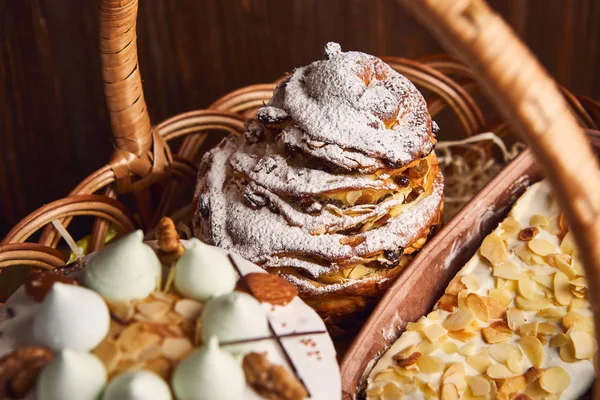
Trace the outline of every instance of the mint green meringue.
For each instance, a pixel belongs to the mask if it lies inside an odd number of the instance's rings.
[[[161,264],[154,250],[143,242],[143,234],[140,229],[119,239],[94,255],[89,261],[85,273],[85,285],[99,293],[111,302],[122,302],[145,298],[155,290],[160,281],[162,271]]]
[[[105,368],[102,362],[95,356],[91,354],[68,349],[65,349],[54,357],[43,369],[38,377],[36,389],[36,399],[41,400],[97,400],[99,397],[106,383],[107,376]]]
[[[237,280],[237,274],[225,254],[216,248],[208,245],[195,238],[191,238],[185,252],[177,261],[175,265],[175,278],[174,282],[178,291],[184,295],[198,300],[205,301],[223,294],[229,293],[234,290]]]
[[[206,345],[193,352],[182,360],[175,368],[172,379],[172,387],[177,400],[240,400],[244,398],[243,394],[246,386],[244,373],[239,362],[230,354],[220,349],[217,338],[212,337]]]

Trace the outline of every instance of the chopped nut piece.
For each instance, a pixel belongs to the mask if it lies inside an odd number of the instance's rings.
[[[506,259],[507,253],[506,245],[502,239],[494,231],[484,239],[480,248],[480,252],[482,256],[488,260],[493,266],[498,265],[502,263]]]
[[[247,353],[243,359],[242,366],[248,384],[263,397],[284,400],[302,400],[308,396],[306,390],[300,381],[281,366],[271,364],[267,359],[265,353]]]
[[[519,239],[522,241],[526,241],[526,242],[531,240],[536,236],[538,235],[539,231],[536,227],[530,227],[523,229],[519,234]]]
[[[456,331],[464,329],[470,324],[474,317],[473,312],[466,310],[460,310],[451,315],[441,324],[445,329],[449,331]]]
[[[524,336],[519,339],[519,345],[533,366],[538,368],[542,366],[544,359],[544,349],[542,344],[536,337],[530,336]]]
[[[542,375],[539,379],[539,383],[542,388],[546,391],[553,394],[556,393],[560,393],[566,389],[569,385],[571,381],[568,372],[561,367],[555,366],[545,370]]]

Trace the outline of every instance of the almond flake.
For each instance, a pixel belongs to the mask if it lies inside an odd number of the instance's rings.
[[[190,319],[195,319],[199,317],[201,313],[203,308],[203,304],[195,300],[186,298],[180,300],[175,303],[174,307],[174,311],[185,318]]]
[[[544,228],[549,226],[549,222],[547,218],[545,216],[539,215],[533,215],[530,219],[530,224],[531,226]]]
[[[515,374],[517,375],[521,375],[522,373],[522,360],[520,359],[509,359],[506,364],[509,370]]]
[[[522,360],[522,354],[520,350],[514,345],[506,343],[497,343],[490,346],[488,350],[490,356],[498,362],[502,364],[506,364],[509,359],[513,359]]]
[[[583,359],[587,359],[592,357],[596,351],[596,343],[594,338],[589,334],[585,332],[574,332],[570,334],[570,338],[573,343],[574,350],[574,354],[575,358],[583,360]]]
[[[493,266],[498,265],[506,260],[507,252],[506,246],[503,240],[494,232],[493,232],[484,239],[480,248],[480,252],[482,256],[488,260]]]
[[[573,279],[577,274],[577,273],[570,263],[570,260],[568,262],[565,258],[566,256],[569,260],[571,257],[561,253],[554,253],[556,254],[551,254],[547,256],[550,265],[554,266],[571,279]]]
[[[584,309],[588,307],[588,301],[585,299],[580,298],[577,298],[573,299],[569,307],[568,311],[572,311]]]
[[[499,364],[495,364],[486,369],[486,373],[490,378],[495,379],[506,379],[511,377],[515,374],[509,370],[505,365]]]
[[[476,343],[474,342],[469,342],[469,343],[462,347],[463,348],[458,349],[458,353],[461,355],[466,356],[474,356],[476,353]]]
[[[515,303],[518,308],[525,311],[538,311],[552,306],[555,304],[549,299],[536,299],[532,300],[526,299],[520,295],[515,298]]]
[[[537,316],[549,319],[558,319],[562,318],[563,314],[558,308],[553,307],[549,307],[541,310],[536,313],[536,317]]]
[[[553,279],[551,275],[534,275],[531,279],[538,283],[547,288],[552,289],[553,287]]]
[[[467,342],[473,339],[478,336],[476,333],[460,330],[458,331],[448,332],[448,336],[456,340],[463,342]]]
[[[548,241],[544,239],[533,239],[527,243],[528,248],[534,253],[541,256],[546,256],[550,254],[555,253],[555,247]]]
[[[185,338],[165,338],[162,344],[161,348],[163,356],[170,360],[175,361],[182,359],[186,355],[193,349],[192,342],[191,344],[190,340],[184,337]]]
[[[519,339],[519,345],[533,366],[538,368],[542,366],[544,359],[544,350],[543,346],[539,340],[535,337],[531,336],[524,336]]]
[[[136,305],[137,310],[146,317],[147,317],[151,320],[158,320],[163,316],[171,309],[170,305],[164,302],[160,301],[152,301],[150,302],[141,302]]]
[[[441,324],[445,329],[449,331],[456,331],[461,330],[465,328],[470,324],[474,317],[473,312],[466,310],[460,310],[451,315]]]
[[[573,297],[570,288],[568,278],[564,273],[559,271],[555,274],[554,281],[554,293],[556,301],[561,305],[565,306],[570,304]]]
[[[457,400],[460,398],[459,395],[458,390],[454,385],[450,384],[444,384],[442,385],[441,396],[441,400]]]
[[[367,398],[368,397],[377,397],[383,393],[383,386],[370,386],[366,391]]]
[[[533,299],[535,298],[536,286],[536,282],[528,278],[520,278],[518,281],[518,290],[520,295],[527,299]]]
[[[521,325],[518,329],[518,334],[522,336],[537,336],[539,323],[537,322],[530,322],[532,323],[528,323]]]
[[[461,278],[461,282],[465,285],[468,291],[472,292],[476,292],[480,287],[481,286],[479,281],[476,276],[477,275],[471,274],[467,275],[466,275]]]
[[[512,301],[512,298],[509,293],[501,289],[492,289],[489,294],[497,297],[482,297],[488,307],[489,315],[490,318],[495,319],[503,318],[506,312],[505,307],[509,305]],[[510,300],[506,306],[504,304],[500,299],[504,299],[504,303],[508,300],[503,296],[505,296]]]
[[[527,263],[529,263],[534,253],[531,252],[526,244],[522,244],[517,246],[512,251],[523,261]]]
[[[512,303],[513,299],[513,298],[512,294],[508,291],[504,289],[491,289],[488,294],[490,298],[497,300],[503,307],[503,308],[507,307]],[[490,311],[490,317],[492,318],[496,318],[492,316],[494,314]],[[489,308],[489,303],[488,306]]]
[[[560,245],[560,248],[561,252],[572,256],[577,250],[575,242],[572,234],[569,230],[569,232],[567,232]]]
[[[562,392],[567,389],[570,384],[571,380],[569,375],[567,371],[561,367],[555,366],[545,370],[542,375],[539,379],[539,383],[542,388],[546,391],[553,394]]]
[[[481,376],[467,376],[466,379],[469,388],[473,396],[489,396],[491,390],[491,386],[490,381]]]
[[[467,364],[477,371],[481,373],[482,373],[486,372],[491,365],[492,364],[489,358],[488,358],[484,356],[476,355],[478,356],[471,356],[466,358],[466,360]]]
[[[549,347],[552,348],[557,348],[561,347],[565,345],[569,342],[569,337],[563,333],[561,333],[563,332],[559,333],[550,340]]]
[[[457,352],[458,348],[458,347],[455,342],[447,341],[442,347],[443,351],[447,354],[453,354]]]
[[[427,340],[423,340],[417,347],[417,351],[423,355],[428,355],[436,351],[440,346],[442,342],[441,343],[441,338],[446,336],[445,335],[440,337],[436,342],[430,342]]]
[[[506,310],[507,323],[511,330],[516,331],[519,326],[526,323],[526,317],[523,311],[513,308],[511,308]]]
[[[417,364],[421,372],[426,374],[430,374],[437,373],[443,371],[445,366],[444,362],[440,359],[436,357],[428,355],[425,355],[417,359]]]
[[[467,288],[465,284],[462,281],[462,276],[456,275],[449,284],[445,292],[447,294],[454,295],[458,295],[458,293]]]
[[[449,312],[453,312],[458,305],[458,299],[456,295],[453,295],[446,293],[438,300],[437,307],[439,309],[444,310]]]
[[[385,399],[391,399],[402,398],[400,397],[404,395],[403,394],[402,390],[394,383],[389,383],[383,387],[382,398]]]
[[[430,324],[432,325],[425,326],[422,330],[423,335],[424,335],[429,342],[433,343],[437,342],[440,338],[441,337],[447,333],[446,329],[444,329],[441,325],[437,324]]]
[[[560,346],[559,355],[562,361],[569,363],[573,363],[579,361],[575,356],[575,352],[573,344],[573,342],[569,340],[569,342],[565,345],[561,347]]]
[[[133,302],[120,302],[116,303],[106,302],[112,316],[120,322],[125,324],[130,321],[133,317],[135,313],[135,306]]]
[[[554,324],[552,324],[545,322],[540,322],[538,325],[538,331],[537,329],[538,334],[545,335],[553,335],[557,333],[558,329]]]
[[[499,235],[502,239],[506,240],[511,238],[515,236],[520,232],[521,228],[521,224],[516,220],[512,217],[508,217],[499,225],[503,232]]]
[[[102,361],[108,373],[112,372],[116,367],[120,360],[121,356],[121,351],[117,344],[114,340],[109,339],[102,342],[94,349],[92,353],[98,357]]]
[[[513,280],[518,280],[521,273],[520,269],[513,263],[509,261],[506,261],[501,264],[495,265],[493,269],[493,276],[506,279]]]
[[[466,297],[465,303],[467,307],[474,315],[478,319],[482,321],[487,322],[490,316],[489,309],[486,303],[483,298],[475,293],[471,293]]]
[[[539,379],[543,373],[543,370],[539,368],[535,367],[531,367],[525,372],[524,376],[526,379],[527,383],[532,383]]]
[[[493,328],[488,327],[482,329],[481,332],[483,338],[486,342],[491,344],[503,342],[508,341],[512,335],[507,333],[501,332]]]

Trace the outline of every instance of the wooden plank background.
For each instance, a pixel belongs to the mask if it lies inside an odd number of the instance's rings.
[[[440,52],[442,48],[393,0],[141,0],[138,32],[141,71],[150,114],[155,123],[175,114],[204,107],[220,96],[238,87],[254,83],[272,81],[293,68],[321,57],[323,46],[327,41],[339,41],[344,49],[356,49],[374,54],[414,57]],[[84,177],[107,161],[110,152],[109,125],[102,92],[97,45],[97,11],[94,1],[68,0],[0,0],[0,236],[21,218],[44,203],[65,195]],[[576,93],[600,98],[598,39],[600,35],[600,3],[596,0],[492,0],[492,4],[510,23],[560,83]]]

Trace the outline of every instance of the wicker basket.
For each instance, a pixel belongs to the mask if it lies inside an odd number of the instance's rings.
[[[137,55],[136,34],[137,0],[99,0],[100,22],[100,45],[104,88],[112,127],[115,150],[108,164],[91,174],[66,197],[46,205],[27,216],[12,229],[0,244],[0,268],[15,265],[25,265],[40,269],[57,269],[67,262],[69,253],[56,250],[62,238],[72,240],[66,230],[74,217],[91,216],[95,219],[86,233],[91,234],[87,251],[94,251],[103,247],[109,226],[119,234],[141,227],[149,231],[163,215],[170,215],[184,222],[191,212],[191,204],[181,204],[178,200],[195,185],[197,159],[225,134],[242,132],[245,119],[270,98],[275,83],[249,86],[223,96],[206,109],[182,114],[156,125],[151,125],[143,94]],[[600,307],[600,246],[600,225],[595,224],[600,205],[598,166],[580,128],[597,130],[600,123],[600,105],[587,98],[578,97],[557,86],[502,20],[481,0],[440,1],[432,0],[404,0],[406,7],[412,10],[446,46],[465,60],[464,64],[449,56],[436,56],[413,60],[385,56],[385,61],[430,94],[428,102],[432,117],[449,107],[461,124],[463,137],[490,130],[506,136],[512,127],[527,140],[559,194],[559,201],[574,229],[589,278],[593,303]],[[471,93],[481,90],[487,93],[504,118],[485,118]],[[596,314],[596,324],[600,327],[600,314]],[[172,145],[178,137],[180,146]],[[127,200],[129,207],[118,200]]]

